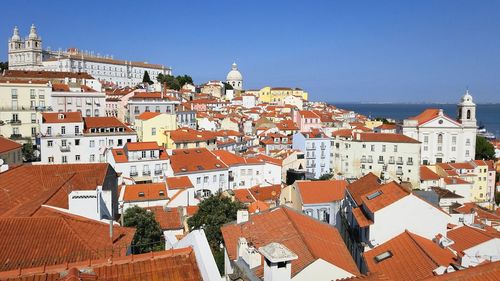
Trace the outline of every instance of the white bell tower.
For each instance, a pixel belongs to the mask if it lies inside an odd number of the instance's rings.
[[[473,99],[468,90],[466,90],[466,92],[462,98],[461,97],[461,101],[458,105],[458,121],[460,121],[464,127],[468,127],[470,128],[472,127],[476,128],[477,126],[476,113],[476,105],[473,101]]]
[[[9,69],[14,70],[36,70],[42,68],[42,40],[37,34],[35,25],[31,25],[29,36],[24,40],[20,38],[18,26],[14,27],[12,38],[9,39],[8,47],[8,51]]]

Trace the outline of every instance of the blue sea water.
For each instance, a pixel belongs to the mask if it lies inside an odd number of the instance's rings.
[[[361,114],[374,118],[379,117],[395,119],[399,121],[418,114],[428,108],[439,108],[444,110],[445,114],[455,119],[457,115],[457,106],[454,104],[383,104],[357,103],[330,103],[340,108],[354,111]],[[478,104],[476,111],[478,124],[484,126],[488,131],[492,133],[498,138],[500,138],[500,104]]]

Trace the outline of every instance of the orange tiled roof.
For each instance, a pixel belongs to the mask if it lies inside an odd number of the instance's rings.
[[[93,163],[91,164],[72,164],[50,165],[24,165],[9,170],[0,174],[0,217],[21,216],[30,216],[42,205],[48,205],[64,209],[68,209],[68,196],[71,191],[76,190],[94,190],[99,186],[104,186],[104,181],[107,174],[111,175],[115,173],[111,166],[106,163]]]
[[[268,203],[260,201],[256,201],[249,204],[248,209],[249,213],[252,214],[268,210],[269,208],[270,210],[270,206]]]
[[[445,176],[444,181],[447,185],[456,184],[470,184],[470,182],[466,181],[461,178],[457,177],[446,177]]]
[[[79,280],[84,281],[99,280],[141,281],[145,280],[168,281],[196,281],[203,280],[196,260],[194,251],[190,248],[173,249],[151,253],[114,258],[104,258],[96,260],[72,263],[64,263],[51,267],[44,267],[32,268],[24,270],[15,270],[7,272],[0,272],[0,279],[4,280],[19,281],[54,281],[58,280],[63,281],[74,281]]]
[[[68,85],[63,83],[53,83],[52,86],[52,91],[57,92],[70,92],[70,89]]]
[[[183,228],[182,221],[182,214],[180,213],[178,208],[171,208],[165,209],[161,206],[156,206],[152,207],[145,208],[150,210],[154,213],[156,221],[159,223],[162,230],[177,230]]]
[[[123,128],[125,132],[133,132],[133,130],[131,129],[123,123],[116,118],[114,117],[85,117],[84,120],[85,132],[89,133],[91,128]]]
[[[430,277],[422,280],[429,281],[498,281],[500,274],[500,260],[495,262],[490,262],[476,266],[460,270],[454,272]]]
[[[197,130],[192,129],[188,128],[179,128],[179,129],[172,131],[167,132],[170,134],[170,139],[175,142],[196,142],[212,140],[216,139],[216,137],[214,133],[213,132]]]
[[[148,120],[153,118],[161,114],[162,113],[156,112],[143,112],[143,113],[136,117],[136,119],[143,120]]]
[[[375,192],[381,192],[381,194],[373,199],[369,199],[368,196],[372,193],[364,194],[362,197],[363,204],[372,212],[375,212],[409,195],[411,193],[394,181],[381,185]]]
[[[125,148],[128,151],[133,151],[152,150],[162,150],[162,147],[157,144],[157,142],[153,141],[151,142],[130,142],[126,143]]]
[[[126,202],[141,201],[145,201],[164,200],[168,199],[167,194],[167,189],[164,183],[143,183],[145,184],[126,185],[125,188],[123,200]]]
[[[254,198],[259,201],[267,202],[272,201],[279,199],[281,191],[281,184],[275,184],[277,185],[263,186],[258,185],[250,188],[249,190]]]
[[[373,273],[382,273],[393,280],[405,280],[412,281],[434,276],[433,270],[441,266],[448,266],[455,263],[454,256],[450,250],[442,248],[438,245],[431,241],[408,231],[405,231],[399,235],[369,251],[364,253],[366,263],[369,271]],[[378,262],[375,259],[376,256],[389,251],[393,256]]]
[[[172,101],[177,101],[177,99],[168,93],[167,94],[159,92],[138,92],[134,94],[130,99],[134,100],[135,99],[160,99]]]
[[[371,172],[352,183],[347,186],[347,190],[358,206],[362,205],[362,196],[368,193],[371,193],[378,189],[380,186],[379,178]]]
[[[304,118],[320,118],[314,111],[304,110],[300,111],[299,110],[299,114]]]
[[[177,149],[172,151],[172,155],[170,156],[171,164],[174,173],[200,172],[212,170],[227,169],[228,167],[211,152],[205,148],[194,148],[192,149]]]
[[[189,177],[185,176],[178,176],[176,177],[167,177],[166,182],[169,190],[181,189],[185,189],[194,187]]]
[[[42,114],[42,122],[45,123],[74,123],[83,122],[83,120],[80,112],[64,112],[60,113],[54,112],[45,112],[43,113]]]
[[[362,208],[361,208],[357,207],[359,208],[354,208],[352,209],[352,213],[360,228],[365,227],[366,227],[373,224],[374,222],[366,217],[367,216],[363,213]]]
[[[477,218],[482,219],[486,219],[492,221],[500,221],[500,213],[498,214],[494,213],[479,206],[474,203],[464,203],[463,205],[455,209],[454,211],[465,214],[475,213]],[[498,213],[500,210],[500,208],[497,208],[496,212]]]
[[[495,238],[500,238],[500,232],[496,231],[488,231],[464,225],[460,227],[452,229],[447,232],[447,237],[454,241],[454,244],[449,247],[459,252],[463,252],[463,251],[480,244]]]
[[[423,111],[423,112],[416,116],[408,118],[411,120],[417,120],[419,125],[420,125],[429,121],[433,119],[439,115],[439,109],[427,109]]]
[[[94,79],[92,76],[85,72],[77,72],[43,71],[37,71],[15,70],[8,70],[1,76],[9,78],[22,78],[45,79],[63,79],[67,78],[86,79]]]
[[[328,203],[341,200],[345,197],[346,181],[344,180],[325,180],[321,181],[297,181],[297,185],[303,204],[313,204]]]
[[[22,145],[14,141],[12,141],[6,138],[4,138],[0,136],[0,154],[1,154],[14,150],[22,148]]]
[[[222,232],[224,241],[230,260],[235,260],[237,257],[237,245],[239,237],[244,237],[257,248],[272,242],[281,243],[297,255],[299,259],[291,261],[292,267],[292,277],[301,271],[314,261],[320,258],[355,275],[360,275],[358,270],[338,231],[335,227],[320,222],[308,216],[293,210],[287,207],[281,207],[250,216],[249,221],[244,223],[238,224],[233,223],[222,226]],[[264,269],[260,266],[255,269],[255,273],[258,277],[262,277]]]
[[[420,166],[420,179],[425,181],[432,180],[439,180],[440,178],[440,176],[427,167],[425,166]]]
[[[36,266],[51,265],[67,262],[75,262],[99,258],[107,258],[112,252],[116,256],[125,256],[134,236],[135,229],[115,226],[112,240],[109,236],[109,224],[95,221],[85,218],[61,212],[48,207],[42,207],[35,217],[0,218],[0,271],[4,271]]]
[[[249,189],[245,189],[237,189],[233,190],[235,199],[241,202],[242,203],[252,203],[256,201]]]

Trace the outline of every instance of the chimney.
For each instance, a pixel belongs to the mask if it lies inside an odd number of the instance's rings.
[[[249,217],[249,214],[247,210],[238,210],[237,213],[237,224],[243,223],[248,221]]]
[[[246,239],[243,237],[238,238],[237,251],[238,259],[240,259],[241,258],[248,266],[251,269],[261,265],[261,256],[257,249],[250,244],[252,243],[248,243]]]
[[[264,269],[264,281],[291,281],[291,261],[298,259],[298,256],[285,246],[279,243],[273,242],[271,243],[259,248],[259,252],[263,255],[265,260]]]
[[[444,109],[439,109],[439,116],[443,116],[444,115],[443,110]]]

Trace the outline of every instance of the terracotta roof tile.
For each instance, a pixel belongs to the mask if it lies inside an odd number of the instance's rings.
[[[279,199],[282,187],[280,183],[276,185],[264,186],[258,185],[250,188],[249,190],[252,195],[256,200],[261,201],[268,202],[275,201]]]
[[[472,247],[490,240],[496,238],[500,238],[500,232],[496,231],[496,233],[489,232],[475,227],[465,226],[465,225],[460,227],[452,229],[447,232],[447,237],[454,241],[454,244],[449,247],[459,252],[462,252]]]
[[[150,210],[154,213],[156,221],[159,223],[162,230],[174,230],[183,229],[182,220],[182,215],[178,208],[169,208],[165,209],[159,205],[154,207],[149,207],[145,209]]]
[[[85,117],[84,119],[85,133],[89,133],[91,129],[106,128],[123,128],[124,132],[135,132],[127,126],[116,118],[114,117]]]
[[[235,189],[234,191],[233,189],[235,199],[241,202],[242,203],[252,203],[256,201],[256,200],[250,192],[250,190],[248,189]]]
[[[80,112],[64,112],[60,113],[54,112],[45,112],[43,113],[42,114],[42,122],[45,123],[74,123],[83,122],[83,119]]]
[[[126,143],[125,148],[128,151],[134,151],[153,150],[163,150],[163,148],[156,143],[158,142],[153,141],[151,142],[130,142]]]
[[[419,141],[402,134],[388,133],[360,133],[360,141],[367,142],[381,142],[402,143],[420,143]]]
[[[188,176],[179,176],[177,177],[167,177],[166,182],[169,190],[181,189],[185,189],[194,187],[194,186]]]
[[[205,148],[195,148],[191,149],[177,149],[172,151],[172,155],[170,156],[171,164],[174,173],[200,172],[212,170],[227,169],[227,165],[217,158],[215,155]]]
[[[440,176],[427,167],[425,166],[420,166],[420,179],[425,181],[432,180],[439,180],[440,178]]]
[[[390,182],[382,185],[372,193],[365,194],[362,197],[363,205],[367,207],[373,213],[411,194],[407,190],[397,183],[393,181]],[[380,194],[374,198],[370,198],[371,194],[376,193],[374,192],[379,192]]]
[[[303,204],[313,204],[328,203],[343,200],[345,196],[346,182],[345,180],[325,180],[321,181],[296,181],[297,185]]]
[[[125,188],[123,200],[126,202],[143,201],[165,200],[168,199],[167,194],[167,188],[164,183],[143,183],[145,184],[126,185]]]
[[[422,280],[429,281],[491,281],[498,281],[500,274],[500,261],[495,262],[491,262],[476,266],[456,271],[451,273],[447,273],[442,275],[434,276]]]
[[[136,119],[144,120],[148,120],[153,118],[161,114],[162,113],[156,112],[143,112],[143,113],[136,117]]]
[[[362,196],[368,193],[374,192],[376,190],[380,187],[380,182],[378,177],[371,172],[352,183],[347,186],[347,190],[354,200],[359,207],[362,203]]]
[[[50,165],[24,165],[9,170],[0,174],[0,217],[19,216],[30,216],[43,204],[47,204],[53,206],[63,208],[68,208],[68,194],[74,190],[94,190],[99,186],[103,186],[106,174],[114,173],[114,171],[108,163],[94,163],[92,164],[72,164]]]
[[[1,154],[14,150],[22,148],[22,145],[16,142],[0,136],[0,154]]]
[[[369,271],[373,273],[382,273],[393,280],[419,280],[428,277],[434,276],[433,270],[441,266],[448,266],[455,263],[453,254],[450,250],[441,248],[436,244],[431,241],[410,232],[406,231],[401,234],[369,251],[364,254],[366,263]],[[374,258],[383,253],[391,252],[392,256],[377,262]]]
[[[222,232],[226,249],[231,260],[235,260],[238,240],[240,237],[244,237],[257,248],[272,242],[281,243],[292,251],[298,256],[297,260],[292,261],[292,276],[294,276],[314,261],[320,258],[349,272],[355,275],[360,274],[337,229],[328,224],[322,223],[310,217],[285,207],[278,208],[252,215],[247,222],[240,224],[228,224],[222,227]],[[263,273],[262,266],[259,266],[255,272],[260,278]]]
[[[359,208],[354,208],[352,209],[352,213],[356,221],[361,228],[366,227],[373,224],[374,222],[366,217],[367,216],[363,213],[362,208],[361,208],[357,207]]]

